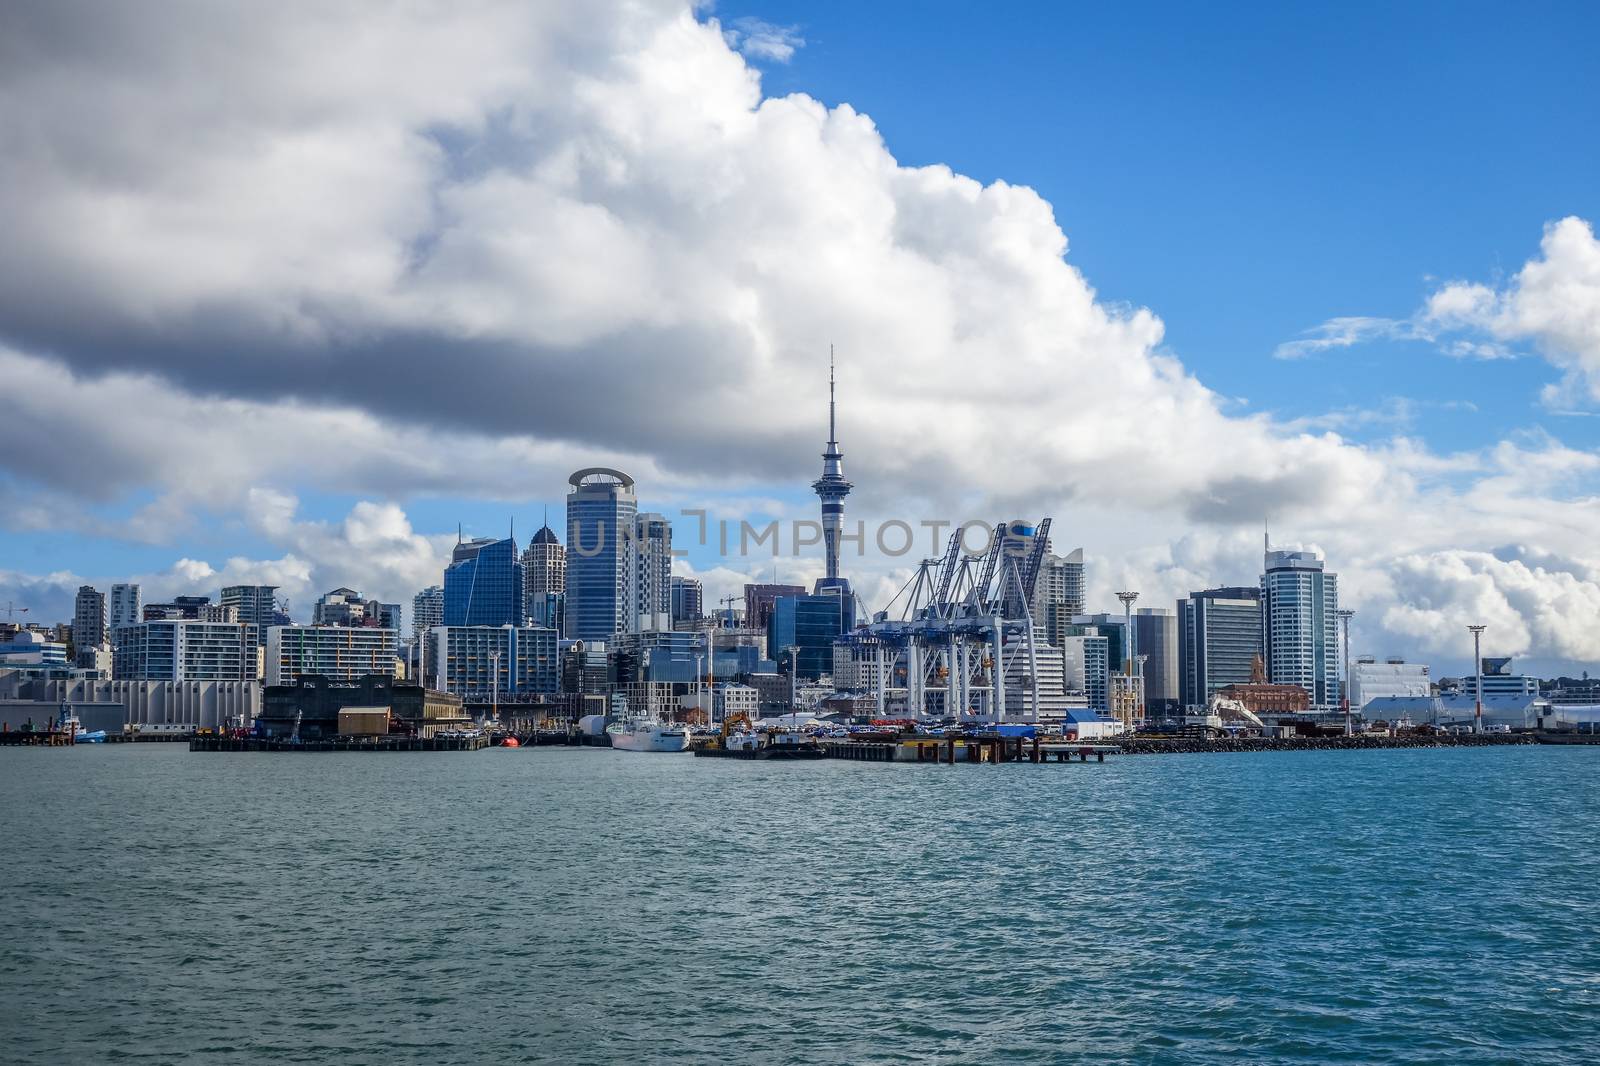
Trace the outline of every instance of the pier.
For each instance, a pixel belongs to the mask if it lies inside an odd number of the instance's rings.
[[[937,764],[997,764],[1010,762],[1035,764],[1078,762],[1087,763],[1092,758],[1098,763],[1104,763],[1106,755],[1121,752],[1120,744],[1100,744],[1034,737],[987,735],[952,737],[911,735],[873,739],[825,740],[819,745],[826,757],[856,761]]]
[[[477,751],[491,746],[489,736],[423,738],[400,735],[379,737],[340,737],[305,740],[243,736],[197,736],[190,739],[190,752],[445,752]]]

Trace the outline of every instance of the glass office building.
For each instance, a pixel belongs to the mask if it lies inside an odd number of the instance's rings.
[[[1225,687],[1250,683],[1255,661],[1263,652],[1261,589],[1254,587],[1221,587],[1192,593],[1187,599],[1177,601],[1178,617],[1179,700],[1185,708],[1198,708],[1208,704],[1213,694]]]
[[[567,518],[565,637],[582,640],[608,640],[616,633],[632,631],[635,623],[633,596],[636,563],[632,539],[638,510],[633,478],[609,468],[589,468],[575,472],[569,479],[570,489],[566,502]]]
[[[523,626],[526,622],[523,598],[524,588],[523,571],[514,539],[479,538],[456,546],[444,577],[444,626]]]
[[[1307,691],[1314,709],[1334,709],[1341,703],[1339,647],[1337,576],[1325,570],[1322,558],[1310,551],[1267,551],[1261,583],[1264,649],[1268,678],[1274,684],[1297,685]]]
[[[812,679],[831,672],[833,661],[833,644],[837,638],[854,627],[853,607],[854,596],[833,594],[814,594],[776,598],[768,624],[768,656],[787,670],[790,648],[796,649],[794,656],[797,673],[800,678]]]

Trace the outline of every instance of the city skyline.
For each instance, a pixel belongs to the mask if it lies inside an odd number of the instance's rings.
[[[1457,673],[1468,657],[1465,623],[1487,622],[1486,647],[1548,675],[1600,663],[1600,561],[1592,546],[1599,464],[1590,373],[1600,358],[1595,194],[1572,185],[1594,148],[1548,145],[1509,208],[1485,203],[1494,175],[1441,194],[1440,219],[1471,202],[1470,225],[1417,224],[1396,238],[1381,213],[1347,227],[1407,274],[1348,286],[1313,257],[1351,201],[1306,213],[1303,237],[1226,302],[1209,276],[1174,277],[1150,231],[1104,193],[1123,166],[1091,152],[1065,159],[1038,134],[1052,121],[1079,123],[1067,104],[1038,102],[1032,154],[938,128],[943,107],[886,89],[860,55],[893,21],[882,12],[844,35],[829,12],[597,7],[581,48],[549,77],[597,77],[614,95],[604,114],[563,100],[529,63],[551,29],[510,16],[459,19],[481,54],[501,57],[502,83],[450,70],[457,110],[396,90],[392,65],[352,72],[385,106],[339,113],[342,133],[238,103],[240,127],[314,148],[303,181],[345,204],[372,169],[394,175],[365,211],[330,220],[306,204],[265,220],[243,210],[271,159],[158,124],[146,148],[102,135],[102,150],[141,179],[114,190],[129,205],[128,230],[66,224],[107,204],[86,150],[59,131],[118,121],[46,94],[49,73],[91,44],[17,22],[15,37],[38,58],[12,71],[0,128],[20,132],[0,207],[28,260],[1,253],[0,353],[15,407],[0,491],[0,599],[66,621],[78,586],[137,580],[151,602],[238,585],[279,585],[303,619],[314,597],[342,585],[402,605],[440,579],[457,534],[498,537],[513,516],[535,530],[572,469],[611,465],[639,479],[641,505],[670,519],[711,604],[746,581],[815,582],[822,554],[725,560],[686,537],[694,507],[752,522],[812,519],[828,345],[839,347],[839,447],[850,456],[850,521],[1054,518],[1058,548],[1085,547],[1089,610],[1110,611],[1115,588],[1169,608],[1194,591],[1255,581],[1262,519],[1286,548],[1316,548],[1338,574],[1358,653],[1401,654]],[[1594,82],[1570,54],[1460,20],[1429,70],[1464,97],[1434,101],[1452,129],[1470,112],[1469,81],[1545,83],[1539,64]],[[483,122],[506,108],[583,129],[604,157],[659,177],[620,186],[564,179],[532,164],[562,149]],[[136,78],[177,117],[194,104],[187,58],[162,50],[177,8],[114,27],[156,51],[105,58],[100,75]],[[198,28],[223,52],[295,40],[294,20],[242,13]],[[569,226],[537,257],[494,244],[496,226],[541,204]],[[844,571],[870,606],[882,606],[914,560],[845,558]],[[1265,42],[1298,48],[1293,18],[1276,15],[1248,42],[1223,25],[1183,28],[1257,60]],[[1357,69],[1309,97],[1233,110],[1231,133],[1296,103],[1326,117],[1343,89],[1359,99]],[[240,74],[268,93],[329,80],[322,55],[296,53],[295,63]],[[1262,236],[1221,209],[1201,219],[1227,262],[1260,248]],[[1081,34],[1127,43],[1107,16],[1082,24],[1052,16],[1035,36],[1075,50]],[[428,36],[425,16],[392,14],[377,29],[399,51]],[[1002,102],[1074,74],[1021,72],[987,81]],[[1188,59],[1177,70],[1237,104],[1243,88]],[[1247,315],[1265,273],[1293,309]],[[197,199],[237,225],[191,228],[179,207]],[[1144,89],[1119,101],[1156,129],[1172,130]],[[1141,170],[1143,192],[1193,206],[1192,193]],[[585,274],[580,247],[604,247],[616,278]],[[299,269],[330,228],[348,252]],[[692,98],[658,82],[668,68],[703,78]],[[1377,115],[1372,143],[1392,144],[1406,117]],[[333,148],[354,133],[373,146],[347,167]],[[1451,65],[1496,47],[1492,78]],[[1113,149],[1109,130],[1073,125],[1086,148]],[[1434,134],[1427,147],[1461,166],[1470,154]],[[936,45],[919,28],[908,44],[925,69]],[[184,262],[151,262],[141,249],[186,248]],[[1199,166],[1201,188],[1216,189],[1227,168]],[[1353,12],[1339,42],[1380,16]],[[1107,250],[1126,231],[1144,257]],[[182,173],[199,183],[180,198],[168,180]],[[1585,36],[1546,24],[1537,41]],[[674,256],[640,236],[673,233]],[[196,265],[250,262],[250,274]],[[714,211],[686,190],[715,189]],[[440,375],[440,354],[470,375]],[[417,269],[392,266],[425,247]],[[1269,162],[1267,146],[1234,158]],[[1222,357],[1232,335],[1250,350]]]

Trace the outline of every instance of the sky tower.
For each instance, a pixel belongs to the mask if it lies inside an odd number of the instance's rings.
[[[830,344],[829,407],[829,431],[826,449],[822,455],[824,461],[822,476],[811,485],[821,503],[821,517],[826,558],[826,576],[816,583],[815,592],[835,589],[848,590],[848,580],[840,578],[839,563],[844,500],[854,486],[842,474],[842,454],[839,450],[836,437],[834,355]]]

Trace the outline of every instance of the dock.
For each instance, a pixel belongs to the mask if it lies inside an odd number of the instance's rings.
[[[1092,758],[1102,764],[1107,754],[1120,753],[1120,745],[1031,737],[979,734],[970,736],[948,737],[910,735],[871,739],[825,740],[820,745],[827,757],[857,761],[930,763],[937,764],[997,764],[1009,762],[1039,764],[1077,761],[1085,763]]]
[[[478,751],[492,746],[489,736],[421,738],[399,735],[381,737],[340,737],[306,740],[272,737],[197,736],[190,739],[189,748],[190,752],[369,752],[384,753],[413,752]]]

